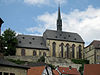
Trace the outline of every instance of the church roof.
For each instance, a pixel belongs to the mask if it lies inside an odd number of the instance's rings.
[[[43,36],[47,39],[56,40],[64,41],[75,42],[84,43],[84,42],[80,35],[76,33],[68,32],[61,31],[61,32],[54,30],[46,30],[43,35],[45,35]]]
[[[18,42],[18,47],[25,48],[39,49],[42,50],[48,50],[48,49],[45,44],[43,37],[39,36],[35,36],[27,35],[19,35],[17,36]]]

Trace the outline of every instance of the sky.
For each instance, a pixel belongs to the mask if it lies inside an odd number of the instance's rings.
[[[58,5],[60,3],[61,10],[62,24],[63,22],[62,29],[63,31],[70,32],[78,33],[83,39],[85,42],[85,46],[86,46],[92,42],[94,40],[100,40],[100,0],[0,0],[0,16],[4,21],[4,23],[2,25],[2,32],[9,28],[10,28],[16,32],[18,34],[33,35],[37,35],[42,36],[43,32],[47,29],[56,30],[57,27],[56,26],[57,17]]]

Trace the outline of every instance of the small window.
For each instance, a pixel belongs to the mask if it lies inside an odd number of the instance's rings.
[[[70,35],[67,36],[70,37]]]
[[[8,75],[9,74],[4,72],[4,75]]]
[[[62,36],[62,34],[59,35]]]
[[[14,73],[10,73],[10,75],[16,75]]]
[[[66,37],[63,38],[66,39]]]
[[[76,38],[73,39],[76,40]]]
[[[35,40],[35,38],[31,38],[34,40]]]
[[[0,75],[2,75],[2,72],[0,72]]]
[[[21,43],[21,41],[18,42]]]
[[[43,45],[43,43],[39,43],[42,45]]]
[[[54,37],[57,38],[57,36]]]
[[[32,42],[29,42],[29,44],[32,44]]]
[[[21,37],[24,39],[25,39],[25,37]]]

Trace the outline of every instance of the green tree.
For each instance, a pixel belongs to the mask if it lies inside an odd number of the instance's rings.
[[[15,31],[14,31],[9,28],[10,29],[6,29],[2,35],[3,39],[2,38],[3,42],[3,46],[5,47],[3,51],[4,55],[8,56],[9,55],[15,55],[16,51],[16,47],[18,42],[17,40]]]
[[[38,62],[45,62],[45,57],[43,56],[41,56],[39,60],[38,58]]]

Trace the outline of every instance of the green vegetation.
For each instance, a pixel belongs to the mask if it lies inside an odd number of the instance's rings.
[[[38,62],[45,62],[45,57],[43,56],[41,57],[40,58],[39,60],[38,58]]]
[[[22,61],[18,59],[19,60],[9,59],[7,60],[16,64],[20,64],[18,65],[22,64],[25,64],[25,61]]]
[[[2,53],[6,56],[11,55],[15,55],[16,51],[16,47],[18,43],[17,38],[16,40],[16,35],[15,31],[14,31],[9,28],[10,29],[6,29],[3,33],[1,37],[2,43]]]
[[[51,64],[46,64],[50,67],[52,68],[50,69],[55,69],[55,66]]]
[[[89,64],[89,60],[79,59],[72,59],[71,61],[76,64],[81,64],[83,65],[79,68],[79,72],[82,74],[80,75],[83,75],[84,65],[85,64]]]
[[[88,60],[80,59],[72,59],[71,61],[76,64],[89,64],[89,61]]]

